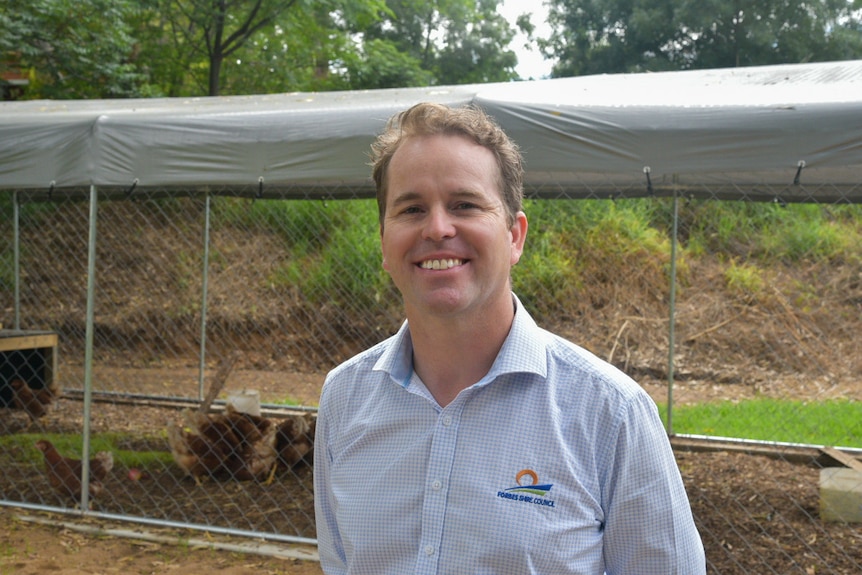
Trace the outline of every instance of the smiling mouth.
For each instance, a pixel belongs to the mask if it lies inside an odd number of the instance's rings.
[[[442,259],[426,260],[418,264],[420,268],[428,270],[443,270],[450,269],[457,266],[463,265],[464,261],[465,260],[449,258],[451,259]]]

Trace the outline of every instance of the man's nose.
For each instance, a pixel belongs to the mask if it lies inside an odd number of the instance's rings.
[[[446,209],[440,208],[433,208],[428,213],[424,223],[423,238],[433,241],[438,241],[455,236],[455,231],[454,218]]]

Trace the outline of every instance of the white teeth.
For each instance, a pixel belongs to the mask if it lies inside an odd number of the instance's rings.
[[[437,270],[444,269],[449,269],[463,264],[463,260],[459,259],[445,259],[441,260],[428,260],[421,262],[420,267],[423,269],[430,269]]]

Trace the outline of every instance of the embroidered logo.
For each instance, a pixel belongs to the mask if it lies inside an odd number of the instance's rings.
[[[520,502],[549,507],[555,507],[555,501],[546,498],[553,485],[549,483],[540,485],[538,476],[536,472],[530,469],[524,469],[517,473],[515,479],[516,486],[504,489],[497,492],[498,497],[515,502]]]

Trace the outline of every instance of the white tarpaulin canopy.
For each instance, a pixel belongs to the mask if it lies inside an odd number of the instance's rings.
[[[278,194],[303,197],[371,195],[368,154],[371,141],[391,115],[417,102],[432,101],[455,105],[473,103],[486,109],[521,146],[525,157],[527,192],[535,195],[585,197],[681,193],[705,197],[862,202],[862,61],[838,62],[644,74],[604,75],[522,82],[402,89],[203,98],[0,102],[0,189],[59,194],[86,191],[93,185],[102,190],[182,190],[232,194]]]

